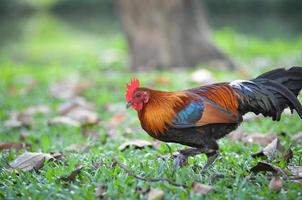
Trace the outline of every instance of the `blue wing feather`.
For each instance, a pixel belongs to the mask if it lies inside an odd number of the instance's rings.
[[[204,111],[204,106],[202,101],[201,99],[198,101],[193,101],[188,104],[185,108],[178,112],[176,116],[173,121],[173,124],[178,127],[191,127],[195,125],[195,121],[196,122],[202,117],[203,109]]]

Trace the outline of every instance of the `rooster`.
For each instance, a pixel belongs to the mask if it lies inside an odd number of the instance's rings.
[[[216,83],[182,91],[172,92],[161,91],[147,88],[140,86],[139,80],[133,78],[127,86],[126,96],[127,108],[131,107],[137,111],[142,128],[152,137],[161,141],[166,142],[178,143],[192,147],[187,149],[180,151],[175,161],[176,166],[180,166],[185,163],[188,156],[193,156],[202,153],[206,154],[207,158],[206,168],[211,165],[219,154],[217,140],[223,137],[238,127],[243,120],[242,116],[249,112],[260,113],[266,117],[272,117],[273,120],[279,121],[282,113],[285,108],[289,107],[291,111],[295,110],[302,120],[302,107],[297,97],[302,87],[302,67],[293,67],[287,70],[282,68],[273,70],[265,73],[252,80],[238,80],[231,82]]]

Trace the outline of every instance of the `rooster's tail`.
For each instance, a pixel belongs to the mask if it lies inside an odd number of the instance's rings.
[[[290,107],[291,111],[296,110],[300,117],[302,118],[302,106],[297,97],[302,87],[302,67],[293,67],[287,70],[283,68],[270,71],[263,74],[252,80],[248,81],[236,81],[229,83],[238,95],[239,105],[239,111],[244,114],[251,111],[257,114],[261,113],[265,116],[271,116],[275,120],[280,120],[281,114],[286,107]]]

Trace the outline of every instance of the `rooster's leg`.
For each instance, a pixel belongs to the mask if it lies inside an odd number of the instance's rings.
[[[187,148],[189,149],[184,149],[179,151],[177,156],[176,157],[174,164],[175,167],[182,167],[186,165],[187,165],[187,163],[188,157],[197,155],[203,153],[202,149],[196,148]]]
[[[213,164],[213,163],[219,155],[219,151],[217,150],[215,150],[211,153],[206,154],[207,158],[207,162],[205,166],[203,167],[203,171]]]
[[[176,157],[174,164],[175,167],[181,167],[187,165],[187,163],[188,157],[193,156],[197,156],[195,155],[201,154],[203,153],[207,155],[208,161],[205,167],[207,167],[211,165],[214,161],[217,156],[218,155],[216,150],[214,150],[206,148],[187,148],[189,149],[184,149],[179,151],[179,153]],[[214,156],[215,154],[216,156],[216,157]]]
[[[204,153],[207,157],[207,162],[203,168],[203,171],[209,167],[216,159],[218,157],[219,153],[218,149],[219,149],[217,142],[214,140],[208,140],[205,146],[198,148],[190,148],[182,150],[179,151],[179,153],[176,158],[174,164],[177,167],[181,167],[187,165],[187,163],[188,157],[193,156]]]
[[[210,138],[207,142],[207,148],[212,150],[211,152],[205,153],[207,157],[207,162],[203,169],[203,171],[213,164],[213,163],[219,155],[219,147],[216,141],[217,140],[211,139]]]

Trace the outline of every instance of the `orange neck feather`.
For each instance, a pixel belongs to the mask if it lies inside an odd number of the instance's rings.
[[[167,130],[167,125],[171,125],[172,121],[175,116],[178,109],[185,105],[188,99],[187,95],[183,92],[169,92],[157,91],[148,89],[150,96],[149,103],[145,104],[142,110],[138,112],[138,115],[142,126],[149,134],[155,138]]]

